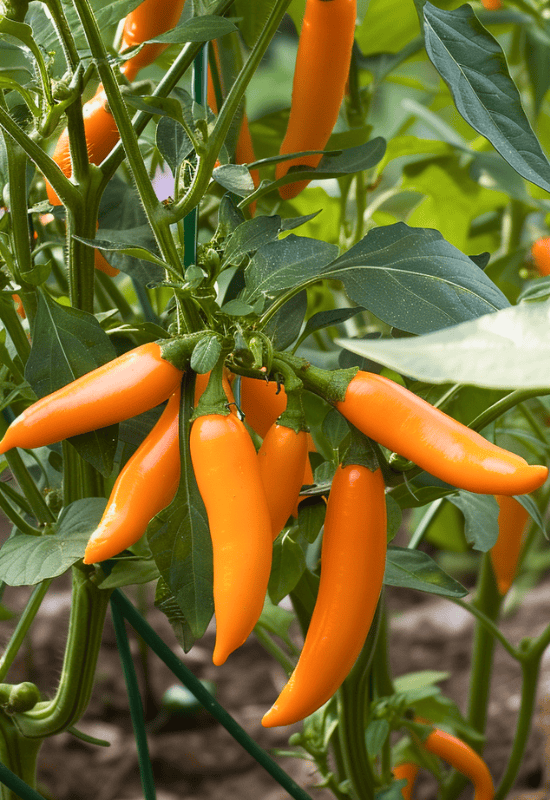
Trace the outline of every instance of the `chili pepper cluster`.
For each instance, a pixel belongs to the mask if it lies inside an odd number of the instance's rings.
[[[323,395],[360,431],[458,488],[504,496],[501,502],[538,488],[547,477],[547,467],[528,464],[520,457],[494,445],[393,381],[370,373],[342,374],[347,384],[335,393],[322,388],[333,385],[331,375],[285,353],[274,360],[275,373],[283,376],[286,388],[276,394],[276,383],[242,376],[242,403],[264,440],[257,453],[247,428],[237,413],[223,358],[209,376],[198,375],[189,446],[197,484],[206,509],[212,541],[214,565],[214,601],[217,629],[213,661],[219,665],[248,637],[261,614],[271,568],[272,543],[296,508],[302,484],[311,482],[306,428],[301,405],[302,386]],[[9,427],[0,444],[0,454],[14,447],[35,448],[119,422],[168,401],[158,422],[120,472],[100,523],[87,544],[84,561],[90,565],[116,555],[139,540],[151,519],[173,500],[180,478],[179,432],[180,388],[183,371],[162,357],[160,345],[152,342],[136,348],[41,399],[25,410]],[[326,510],[318,596],[304,646],[294,672],[263,722],[265,726],[288,725],[310,715],[331,697],[347,676],[365,641],[372,622],[383,581],[386,549],[385,487],[381,469],[366,466],[354,457],[353,446],[334,476]]]

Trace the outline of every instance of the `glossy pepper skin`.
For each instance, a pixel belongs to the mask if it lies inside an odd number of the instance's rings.
[[[274,381],[266,381],[243,377],[241,377],[241,388],[240,405],[248,425],[263,438],[276,420],[285,410],[287,403],[287,397],[283,386]]]
[[[214,585],[213,590],[216,621],[216,640],[213,658],[214,664],[221,665],[233,651],[243,643],[251,632],[262,611],[271,567],[272,545],[271,525],[266,497],[261,481],[255,448],[245,426],[235,415],[209,414],[196,418],[191,427],[190,440],[190,451],[197,484],[207,512],[213,548]]]
[[[280,148],[280,154],[309,150],[324,149],[337,120],[348,77],[356,19],[356,0],[307,0],[299,41],[293,84],[291,110],[286,133]],[[278,164],[276,168],[276,179],[282,178],[293,166],[306,166],[314,169],[322,159],[321,154],[296,158]],[[283,199],[291,199],[301,192],[310,181],[297,181],[281,187],[278,192]]]
[[[98,165],[103,161],[117,143],[119,139],[119,132],[113,116],[107,109],[107,97],[101,85],[92,99],[85,103],[82,109],[89,162]],[[68,178],[72,175],[72,166],[70,152],[68,132],[66,128],[61,134],[53,153],[52,158]],[[46,188],[48,199],[52,205],[62,205],[61,201],[51,185],[46,180]]]
[[[533,243],[531,250],[531,254],[533,262],[539,273],[542,276],[550,275],[550,237],[541,237]]]
[[[487,10],[500,10],[502,6],[501,0],[482,0],[483,7]]]
[[[457,737],[440,729],[434,728],[422,745],[427,751],[445,760],[453,767],[471,780],[474,785],[474,800],[493,800],[494,794],[494,787],[491,775],[484,761],[470,746]]]
[[[401,789],[403,800],[411,800],[415,781],[419,770],[418,765],[412,762],[405,762],[395,766],[393,770],[393,774],[396,780],[407,779],[407,784]]]
[[[261,720],[265,727],[288,725],[303,719],[314,712],[334,694],[349,673],[367,637],[377,605],[384,575],[387,542],[384,482],[380,468],[373,472],[363,466],[352,465],[338,468],[334,477],[327,506],[321,555],[321,574],[318,596],[300,657],[293,673],[273,706]]]
[[[126,17],[123,30],[120,51],[139,45],[150,38],[154,38],[174,28],[178,23],[186,0],[145,0],[139,6]],[[129,81],[133,81],[139,71],[154,62],[168,45],[160,43],[145,44],[137,54],[124,63],[121,69]]]
[[[513,497],[499,495],[496,498],[499,505],[499,512],[498,521],[499,533],[497,541],[491,550],[490,555],[493,569],[497,583],[499,593],[503,596],[507,593],[511,586],[516,573],[523,540],[523,536],[529,521],[529,515],[525,508]]]
[[[150,520],[171,502],[177,490],[180,474],[179,435],[179,410],[180,392],[179,387],[172,396],[157,423],[122,469],[115,483],[100,523],[88,542],[84,557],[84,564],[101,562],[118,554],[138,541],[144,533]]]
[[[302,484],[308,458],[308,435],[306,431],[296,432],[290,428],[274,423],[268,431],[258,452],[258,460],[261,479],[265,490],[271,519],[273,540],[277,537],[296,506]]]
[[[159,345],[153,342],[135,348],[42,398],[28,408],[12,422],[0,443],[0,454],[14,447],[34,448],[50,444],[83,433],[98,429],[133,417],[163,402],[177,389],[183,373],[162,357]]]
[[[491,443],[475,432],[450,417],[398,384],[380,375],[359,371],[349,384],[344,399],[336,404],[338,411],[366,435],[417,464],[421,468],[451,485],[476,493],[509,495],[529,493],[543,484],[549,472],[545,466],[530,465],[522,458]]]

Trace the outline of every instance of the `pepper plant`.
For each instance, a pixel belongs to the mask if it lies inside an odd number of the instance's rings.
[[[517,779],[532,721],[541,659],[550,640],[550,627],[513,647],[498,627],[507,594],[519,601],[549,561],[542,533],[548,500],[548,279],[538,276],[547,227],[550,163],[546,159],[550,32],[543,2],[511,0],[493,6],[449,0],[189,0],[175,4],[152,0],[3,0],[0,19],[0,182],[1,458],[0,507],[13,526],[0,552],[0,585],[34,587],[0,660],[0,779],[5,800],[33,790],[42,740],[75,727],[88,706],[109,602],[123,657],[129,657],[120,611],[200,700],[296,799],[309,796],[245,735],[128,603],[121,588],[155,582],[155,604],[169,619],[186,654],[216,619],[215,664],[220,667],[252,632],[290,679],[262,721],[267,727],[303,723],[286,751],[315,763],[323,784],[339,799],[410,798],[419,768],[434,772],[445,800],[458,798],[469,778],[479,799],[506,798]],[[392,676],[388,654],[389,619],[382,584],[439,595],[475,616],[468,708],[461,709],[439,689],[437,673]],[[9,670],[46,594],[68,570],[73,582],[69,629],[58,690],[50,700],[33,683],[9,684]],[[506,768],[499,776],[483,760],[494,646],[503,646],[523,669],[521,704]],[[476,589],[468,593],[439,555],[469,550],[477,566]],[[143,769],[144,795],[155,796],[150,773]],[[293,618],[305,642],[288,635]]]

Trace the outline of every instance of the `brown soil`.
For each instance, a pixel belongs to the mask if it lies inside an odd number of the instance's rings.
[[[153,652],[147,657],[148,688],[145,692],[144,669],[135,635],[129,635],[145,699],[145,715],[155,731],[148,738],[159,800],[228,800],[244,798],[280,800],[289,796],[204,710],[187,717],[159,718],[159,700],[166,688],[178,682]],[[40,755],[39,788],[45,797],[60,800],[138,800],[143,797],[124,683],[112,625],[108,618],[98,666],[96,685],[90,706],[78,728],[112,744],[107,748],[90,745],[66,733],[46,740]],[[396,589],[390,591],[392,667],[396,675],[415,670],[448,670],[453,675],[442,687],[464,712],[468,681],[468,663],[473,625],[469,615],[446,600]],[[282,671],[252,638],[220,667],[211,665],[212,631],[187,655],[182,653],[164,616],[154,610],[148,620],[198,677],[215,681],[218,699],[254,738],[267,749],[286,747],[291,730],[264,730],[259,722],[285,681]],[[69,581],[64,577],[55,582],[42,607],[28,643],[9,675],[9,681],[35,680],[43,691],[53,692],[59,675],[70,600]],[[518,665],[497,645],[485,756],[495,780],[499,780],[512,739],[519,702],[520,678]],[[542,669],[537,714],[517,784],[511,796],[516,800],[550,800],[550,653]],[[504,621],[504,631],[514,643],[543,629],[548,621],[550,586],[548,581],[527,595],[521,607]],[[314,788],[318,778],[309,762],[286,757],[279,762],[315,799],[326,800],[332,796],[327,790]],[[24,606],[28,589],[7,589],[3,601],[15,612]],[[428,778],[422,778],[415,793],[419,800],[433,800],[436,790]],[[6,639],[11,624],[4,623]]]

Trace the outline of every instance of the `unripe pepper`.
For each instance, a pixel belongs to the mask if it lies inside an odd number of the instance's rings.
[[[507,593],[511,586],[515,576],[522,545],[523,535],[529,522],[529,515],[525,508],[513,497],[499,495],[495,497],[499,505],[498,527],[499,533],[497,541],[491,550],[490,555],[493,569],[497,583],[499,593],[503,596]]]
[[[402,788],[401,792],[404,800],[411,800],[415,781],[419,770],[418,765],[413,762],[405,762],[395,766],[393,769],[393,774],[396,780],[407,779],[407,784]]]
[[[528,464],[524,459],[489,442],[476,432],[466,427],[395,382],[376,374],[359,371],[349,383],[343,400],[334,403],[339,412],[365,434],[386,447],[409,459],[426,471],[452,485],[475,493],[512,495],[531,492],[543,484],[548,474],[547,467]]]
[[[531,250],[531,254],[533,262],[539,273],[542,276],[550,275],[550,237],[541,237],[533,243]]]
[[[438,728],[434,728],[425,741],[421,743],[423,748],[446,761],[453,767],[471,780],[474,785],[474,800],[493,800],[494,794],[494,787],[491,775],[483,759],[467,744],[457,737]]]
[[[338,468],[334,477],[327,506],[321,554],[321,574],[318,594],[300,658],[293,673],[273,706],[261,720],[265,727],[289,725],[311,714],[331,698],[347,676],[362,648],[372,623],[383,581],[387,542],[384,482],[380,468],[374,472],[357,464]]]
[[[247,639],[262,612],[271,567],[272,541],[269,511],[260,476],[256,451],[246,428],[236,415],[219,413],[208,405],[210,384],[196,411],[197,417],[192,423],[190,437],[190,453],[198,488],[206,508],[212,541],[214,580],[213,590],[216,621],[216,639],[213,660],[216,665],[222,665],[229,655]],[[202,414],[201,403],[207,412]],[[221,398],[223,390],[220,385],[219,394]]]
[[[246,377],[241,377],[241,385],[240,406],[245,416],[247,424],[264,439],[269,429],[286,408],[287,400],[285,391],[283,386],[275,381],[264,381]]]
[[[180,392],[179,387],[170,398],[159,420],[122,469],[115,483],[102,519],[88,542],[84,557],[84,564],[101,562],[118,554],[138,541],[144,533],[150,520],[171,502],[178,488],[180,473],[179,439],[178,432]]]
[[[353,43],[356,17],[356,0],[307,0],[299,41],[293,84],[291,109],[286,133],[280,148],[280,154],[309,150],[323,150],[337,120],[347,81]],[[315,168],[321,160],[322,155],[311,155],[288,160],[276,165],[276,179],[283,177],[292,166]],[[310,181],[298,181],[283,186],[278,190],[282,199],[290,199],[296,196]]]
[[[273,540],[277,537],[296,506],[303,481],[308,455],[308,433],[304,430],[296,431],[281,424],[274,423],[268,431],[258,452],[258,459],[261,479],[265,490],[271,519]]]
[[[126,17],[120,47],[120,51],[139,45],[149,39],[154,38],[174,28],[178,23],[186,0],[145,0],[139,6]],[[145,44],[138,53],[124,63],[121,69],[129,81],[133,81],[139,71],[155,61],[168,45],[160,43]]]
[[[58,390],[40,399],[28,408],[12,422],[0,443],[0,454],[14,447],[34,448],[46,445],[128,419],[154,407],[164,401],[177,389],[183,373],[162,357],[159,345],[153,342],[135,348],[64,386]]]

